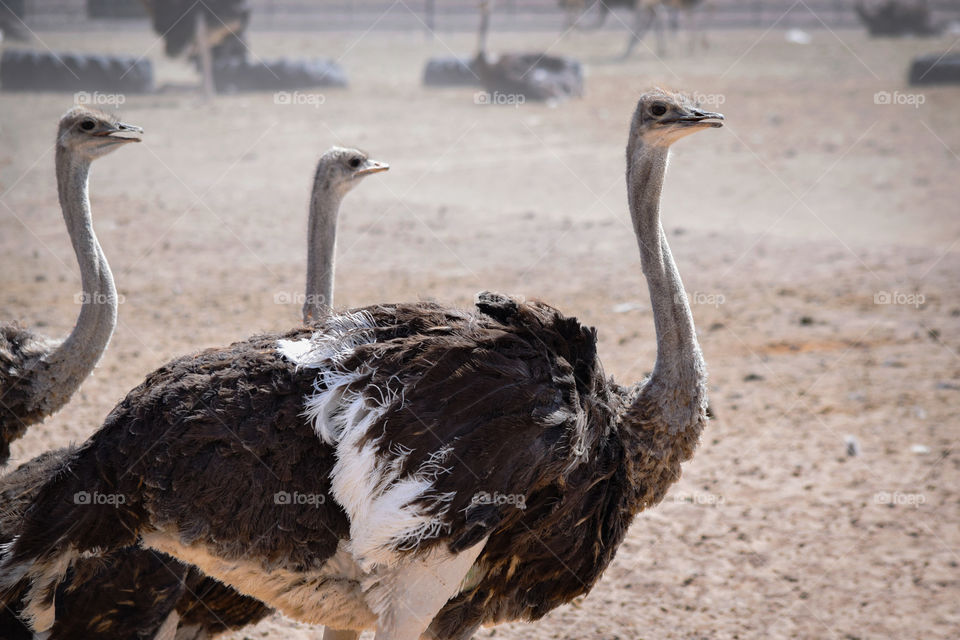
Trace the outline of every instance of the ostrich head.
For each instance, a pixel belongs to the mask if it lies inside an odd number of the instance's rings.
[[[638,143],[649,146],[668,147],[680,139],[694,132],[708,128],[721,127],[722,123],[716,121],[724,118],[722,114],[704,111],[689,97],[679,93],[668,92],[661,89],[654,89],[643,94],[639,100],[631,122],[630,143],[628,150],[628,161],[632,156]]]
[[[131,142],[140,142],[142,132],[141,128],[123,123],[111,115],[83,106],[75,106],[66,112],[59,122],[57,141],[58,149],[77,152],[91,159],[99,158],[121,145]]]
[[[366,153],[359,150],[339,147],[333,147],[322,155],[318,163],[315,183],[317,187],[326,190],[333,190],[341,197],[352,189],[366,176],[388,170],[389,164],[370,159]]]

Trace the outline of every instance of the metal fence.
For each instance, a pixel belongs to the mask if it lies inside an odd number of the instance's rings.
[[[257,29],[296,30],[427,30],[429,0],[249,0],[253,13],[252,28]],[[711,28],[803,28],[807,29],[860,27],[853,9],[856,0],[712,0],[713,16],[710,21]],[[494,13],[493,28],[499,30],[558,30],[563,28],[565,16],[556,0],[499,0]],[[26,0],[27,8],[26,23],[35,29],[94,29],[103,25],[102,19],[89,19],[87,8],[88,0]],[[433,0],[435,29],[439,31],[470,31],[477,27],[478,0]],[[927,0],[936,21],[960,21],[960,0]],[[119,7],[118,14],[140,15],[139,0],[98,0],[101,8],[113,4]],[[607,20],[606,29],[625,29],[631,18],[628,10],[617,10],[617,18]],[[868,5],[877,0],[867,0]]]

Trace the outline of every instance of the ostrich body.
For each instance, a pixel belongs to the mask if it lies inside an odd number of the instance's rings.
[[[93,370],[107,346],[116,324],[118,299],[110,267],[94,232],[88,190],[88,177],[92,161],[127,143],[140,140],[141,128],[125,124],[106,114],[78,105],[70,110],[59,121],[56,146],[56,173],[60,206],[81,272],[83,296],[79,316],[69,336],[61,342],[36,334],[14,323],[0,324],[0,465],[8,461],[10,443],[22,436],[26,428],[55,413],[67,403],[74,392]]]
[[[514,99],[520,95],[525,100],[560,100],[583,95],[583,73],[580,63],[570,58],[550,55],[544,52],[526,53],[509,53],[492,56],[487,52],[487,44],[491,14],[496,0],[481,0],[480,5],[481,20],[478,28],[477,51],[471,66],[485,89],[495,97],[497,93]]]
[[[163,637],[162,631],[177,629],[176,638],[206,638],[228,629],[237,629],[257,621],[272,612],[267,606],[172,558],[147,549],[130,547],[112,551],[104,557],[77,561],[71,578],[61,583],[58,595],[58,614],[48,640],[83,638]],[[322,155],[315,170],[308,220],[307,270],[303,324],[314,322],[333,305],[334,269],[337,223],[342,198],[366,176],[389,169],[389,165],[369,158],[364,152],[335,146]],[[10,543],[20,530],[24,510],[46,480],[66,471],[64,467],[76,450],[71,447],[45,453],[23,464],[0,480],[0,545]],[[0,637],[9,640],[33,637],[18,615],[25,603],[0,611]]]
[[[167,553],[301,621],[354,630],[376,628],[376,640],[467,639],[480,625],[518,619],[534,620],[590,589],[607,567],[636,513],[659,502],[693,453],[706,420],[705,369],[684,291],[660,224],[659,199],[670,144],[687,134],[720,124],[684,97],[656,90],[641,97],[632,120],[627,149],[629,204],[653,307],[658,355],[651,378],[626,388],[607,379],[596,353],[596,332],[544,304],[519,302],[497,294],[480,294],[474,310],[452,309],[429,303],[377,305],[325,317],[312,327],[263,336],[175,360],[153,373],[109,415],[103,427],[68,460],[70,472],[58,474],[39,490],[24,518],[22,533],[5,552],[0,572],[5,594],[26,593],[27,612],[37,632],[49,628],[58,584],[78,555],[138,544]],[[68,497],[81,490],[123,497],[122,504],[75,506]]]

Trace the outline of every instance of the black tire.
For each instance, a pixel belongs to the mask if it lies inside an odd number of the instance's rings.
[[[909,74],[909,81],[911,85],[919,85],[949,83],[960,83],[960,54],[954,53],[952,54],[930,54],[917,57],[913,60]]]
[[[216,60],[213,68],[214,84],[218,93],[225,93],[255,91],[273,91],[303,89],[321,87],[345,87],[348,83],[345,72],[336,62],[320,59],[282,59],[270,61],[252,61],[234,58]]]
[[[473,65],[473,61],[468,58],[449,57],[447,58],[432,58],[428,60],[423,73],[423,82],[424,86],[441,87],[477,86],[481,84],[479,74]]]
[[[45,52],[7,49],[0,57],[0,89],[7,91],[80,91],[131,94],[152,92],[154,84],[153,68],[150,60],[130,57]]]

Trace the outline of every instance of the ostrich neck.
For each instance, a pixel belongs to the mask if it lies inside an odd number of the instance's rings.
[[[681,279],[662,228],[659,211],[661,190],[667,163],[668,148],[664,146],[644,145],[640,141],[629,151],[627,176],[631,216],[639,247],[643,272],[647,281],[656,329],[657,355],[653,373],[631,408],[637,418],[654,418],[671,435],[692,429],[698,433],[702,425],[706,402],[704,362],[696,337],[693,319]]]
[[[94,231],[88,194],[88,179],[91,161],[77,156],[58,146],[56,154],[57,181],[60,205],[81,272],[83,296],[79,315],[75,325],[67,339],[45,358],[47,365],[37,381],[55,391],[55,395],[68,397],[91,372],[108,344],[116,324],[118,299],[111,271]]]
[[[303,309],[303,320],[308,323],[319,318],[333,307],[334,267],[338,213],[342,197],[331,188],[324,188],[318,183],[323,179],[319,174],[315,180],[308,225],[308,245],[306,297]]]

